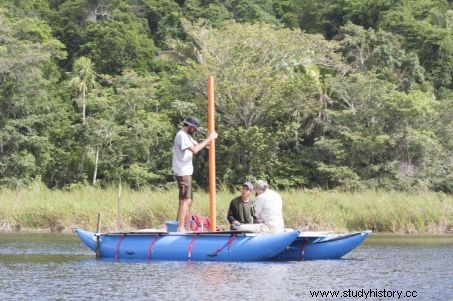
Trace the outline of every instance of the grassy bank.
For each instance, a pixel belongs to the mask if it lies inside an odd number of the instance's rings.
[[[38,185],[31,188],[17,191],[7,190],[0,190],[0,231],[69,231],[76,226],[95,231],[98,211],[102,213],[102,231],[130,230],[142,228],[162,228],[166,220],[174,220],[177,212],[177,190],[163,190],[157,191],[144,189],[137,191],[126,189],[122,190],[118,208],[118,189],[114,187],[103,189],[88,187],[81,187],[70,190],[50,190]],[[381,192],[369,191],[352,193],[317,191],[299,191],[282,192],[284,203],[284,218],[287,227],[318,231],[336,231],[341,232],[368,229],[378,232],[411,233],[444,233],[453,231],[453,196],[434,193],[421,193]],[[230,200],[237,195],[227,192],[217,192],[217,224],[229,228],[225,218]],[[209,215],[209,195],[205,192],[196,192],[193,208],[193,213]]]

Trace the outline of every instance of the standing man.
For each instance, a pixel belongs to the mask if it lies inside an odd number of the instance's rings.
[[[174,140],[173,155],[172,168],[178,184],[179,192],[178,225],[178,232],[190,231],[190,223],[191,207],[193,198],[192,189],[192,182],[193,168],[192,159],[194,154],[196,154],[208,145],[211,141],[216,139],[218,136],[216,132],[210,133],[207,138],[200,143],[197,143],[192,137],[195,132],[200,129],[200,123],[198,119],[194,117],[188,117],[183,123],[183,127],[176,135]]]
[[[253,224],[254,216],[254,210],[252,202],[250,198],[253,187],[252,183],[246,182],[242,185],[241,195],[233,199],[230,203],[229,209],[228,213],[227,218],[230,224],[230,230],[238,230],[241,224]]]
[[[269,232],[280,232],[284,231],[284,224],[282,210],[282,199],[280,195],[269,187],[268,183],[262,180],[258,180],[254,185],[254,189],[256,194],[255,207],[255,215],[259,223],[263,223],[265,225],[269,228]]]

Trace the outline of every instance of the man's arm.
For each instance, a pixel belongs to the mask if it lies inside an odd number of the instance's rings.
[[[231,225],[232,224],[236,221],[236,220],[234,216],[234,208],[233,203],[235,202],[231,201],[230,204],[227,216],[227,218]]]
[[[193,154],[196,154],[204,148],[213,140],[215,140],[218,136],[219,135],[215,132],[211,133],[210,133],[206,139],[204,139],[201,143],[194,145],[191,146],[186,149],[190,150]]]
[[[254,224],[259,223],[258,218],[256,216],[255,211],[255,207],[254,205],[256,204],[253,204],[251,208],[251,213],[253,220],[253,222]]]
[[[259,197],[257,197],[254,204],[254,222],[260,223],[263,222],[262,217],[263,203],[263,199]]]

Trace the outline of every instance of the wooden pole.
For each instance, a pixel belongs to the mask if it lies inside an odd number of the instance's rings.
[[[93,175],[92,184],[94,187],[96,184],[97,172],[99,160],[99,145],[96,149],[95,162],[95,167]]]
[[[211,227],[211,231],[216,231],[217,226],[216,225],[216,179],[215,156],[215,140],[212,140],[209,144],[209,182],[210,204],[210,211]],[[214,110],[215,112],[214,103],[214,76],[208,76],[208,133],[211,133],[215,131],[214,120]]]
[[[98,212],[97,221],[96,239],[96,258],[99,259],[100,257],[100,230],[101,218],[101,214],[102,213]]]

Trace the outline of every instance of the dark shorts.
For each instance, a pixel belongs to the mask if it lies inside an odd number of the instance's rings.
[[[179,191],[179,200],[188,199],[192,199],[192,176],[188,175],[186,176],[176,176],[176,180],[178,185]]]

